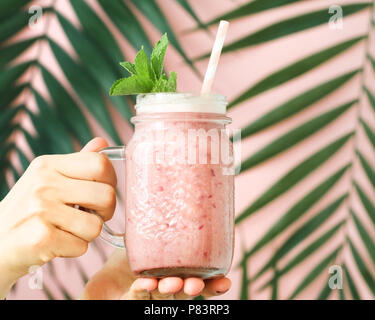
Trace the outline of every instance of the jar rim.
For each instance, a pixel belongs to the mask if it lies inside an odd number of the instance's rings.
[[[150,113],[177,112],[209,113],[226,114],[226,107],[228,103],[226,97],[223,95],[212,93],[202,95],[197,93],[162,92],[160,93],[149,93],[137,95],[135,107],[137,114]]]
[[[133,124],[136,124],[140,122],[151,121],[156,121],[160,120],[167,121],[184,121],[205,122],[220,123],[224,125],[230,124],[232,121],[232,119],[222,114],[212,113],[183,112],[163,112],[161,113],[145,113],[134,116],[130,119]]]

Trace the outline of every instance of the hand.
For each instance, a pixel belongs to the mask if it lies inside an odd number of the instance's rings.
[[[49,155],[36,158],[16,184],[0,204],[0,298],[4,297],[14,282],[28,272],[30,266],[41,265],[56,257],[77,257],[84,254],[88,247],[88,243],[97,237],[100,233],[103,221],[109,220],[112,216],[114,211],[116,198],[115,188],[116,184],[116,176],[113,168],[109,160],[106,156],[91,151],[96,151],[108,145],[103,139],[98,138],[93,140],[79,153],[63,155]],[[93,214],[74,208],[73,203],[94,211],[98,214]]]
[[[131,271],[126,258],[125,251],[117,249],[108,260],[100,271],[91,278],[87,284],[80,299],[93,300],[116,300],[120,299],[127,300],[159,300],[164,299],[168,300],[179,299],[188,299],[201,294],[205,297],[209,297],[222,294],[228,291],[231,285],[230,280],[226,277],[204,281],[198,278],[189,278],[184,280],[177,277],[169,277],[159,280],[152,278],[136,278]]]

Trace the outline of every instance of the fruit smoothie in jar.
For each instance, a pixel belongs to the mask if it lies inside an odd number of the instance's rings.
[[[156,93],[137,96],[136,115],[132,120],[135,126],[135,132],[125,151],[126,164],[125,235],[125,244],[130,266],[137,275],[159,277],[170,276],[211,278],[224,275],[228,272],[232,261],[234,238],[234,193],[233,154],[232,145],[224,126],[230,122],[230,118],[226,117],[226,100],[222,95],[208,94],[203,96],[183,93]]]

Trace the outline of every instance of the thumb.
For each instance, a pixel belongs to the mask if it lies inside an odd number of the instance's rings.
[[[100,137],[96,137],[88,142],[82,149],[81,152],[95,152],[100,150],[106,147],[108,147],[108,144],[105,139],[104,139]]]

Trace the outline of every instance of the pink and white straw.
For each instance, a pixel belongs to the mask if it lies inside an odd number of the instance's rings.
[[[204,79],[201,91],[201,95],[210,93],[214,79],[217,67],[220,57],[229,25],[229,22],[222,20],[220,22],[218,30],[214,44],[211,54],[209,62]]]

